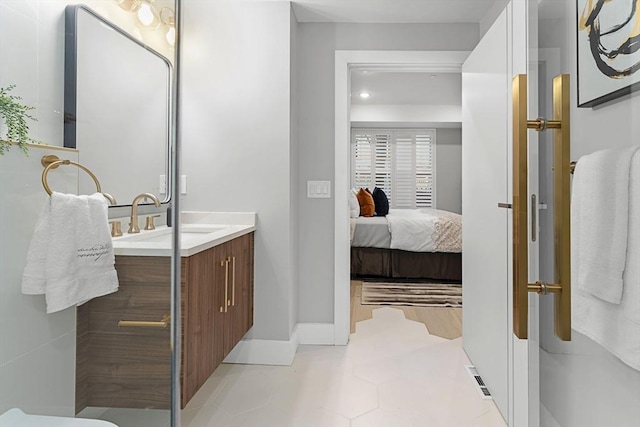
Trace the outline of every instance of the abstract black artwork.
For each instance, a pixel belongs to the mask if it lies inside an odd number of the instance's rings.
[[[578,80],[578,107],[591,107],[614,99],[640,89],[640,0],[577,0]]]

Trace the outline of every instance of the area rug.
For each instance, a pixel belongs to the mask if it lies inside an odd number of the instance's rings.
[[[424,283],[411,283],[363,282],[362,289],[361,303],[364,305],[398,305],[432,307],[462,307],[462,286],[458,284]]]

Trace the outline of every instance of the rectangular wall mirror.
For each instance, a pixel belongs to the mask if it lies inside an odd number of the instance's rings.
[[[81,163],[93,171],[100,180],[102,190],[115,197],[117,206],[129,206],[136,195],[147,192],[156,195],[161,202],[169,202],[169,171],[172,67],[169,60],[85,6],[72,4],[65,10],[65,53],[64,146],[78,149]],[[80,194],[95,193],[95,184],[90,180],[80,181]]]

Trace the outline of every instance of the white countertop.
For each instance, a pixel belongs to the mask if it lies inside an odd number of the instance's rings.
[[[180,253],[181,257],[190,256],[221,244],[256,230],[257,213],[249,213],[197,212],[196,211],[181,212],[180,235],[181,233]],[[174,230],[165,226],[159,226],[154,230],[143,230],[135,234],[126,234],[112,239],[115,256],[171,256],[173,251]]]

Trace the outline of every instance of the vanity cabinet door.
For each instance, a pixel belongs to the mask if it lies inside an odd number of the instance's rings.
[[[244,337],[253,324],[253,232],[233,240],[229,243],[230,245],[232,293],[231,305],[232,309],[232,322],[229,333],[230,333],[231,349]]]
[[[222,246],[218,246],[188,257],[182,258],[182,314],[183,322],[182,365],[182,406],[183,408],[210,376],[223,359],[224,334],[220,308],[224,306],[224,294],[225,270],[221,263],[224,258]]]

